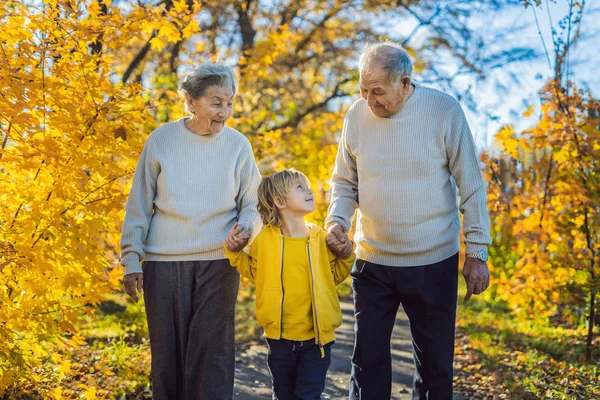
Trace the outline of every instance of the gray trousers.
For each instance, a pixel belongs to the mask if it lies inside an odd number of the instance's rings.
[[[210,261],[161,262],[151,261],[143,263],[143,286],[151,349],[151,381],[154,400],[230,400],[233,396],[235,353],[234,335],[235,304],[239,285],[239,273],[231,267],[227,259]]]

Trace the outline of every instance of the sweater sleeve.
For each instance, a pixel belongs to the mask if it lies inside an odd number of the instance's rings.
[[[261,181],[261,176],[249,142],[242,156],[243,158],[239,175],[239,183],[240,181],[239,191],[236,200],[238,212],[238,224],[242,225],[252,233],[252,237],[256,237],[262,225],[260,216],[257,209],[258,199],[258,187]]]
[[[450,111],[445,138],[445,142],[450,172],[458,187],[460,198],[460,210],[463,215],[463,231],[465,238],[466,252],[469,253],[481,250],[486,250],[491,243],[490,230],[490,223],[487,204],[486,186],[481,173],[474,140],[464,113],[460,105],[456,104],[455,108]]]
[[[226,258],[229,260],[232,267],[236,268],[240,275],[252,280],[256,280],[256,271],[257,267],[256,256],[256,243],[253,243],[250,247],[249,254],[243,250],[236,252],[230,251],[224,244],[225,254]]]
[[[120,244],[121,248],[121,263],[125,268],[124,274],[142,273],[141,262],[144,257],[143,245],[146,240],[151,219],[152,218],[157,179],[160,172],[160,166],[156,158],[152,136],[150,136],[146,142],[136,168],[130,193],[128,199]]]
[[[325,224],[326,229],[337,223],[342,225],[347,233],[350,230],[352,217],[358,205],[358,177],[356,160],[351,151],[348,144],[349,117],[345,118],[341,139],[339,145],[332,180],[332,191],[331,200]]]
[[[356,258],[354,251],[347,258],[343,259],[339,257],[327,247],[328,256],[330,264],[331,271],[336,285],[341,284],[349,275]]]

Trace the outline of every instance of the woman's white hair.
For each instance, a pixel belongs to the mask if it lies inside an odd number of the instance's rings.
[[[188,94],[192,99],[196,99],[205,95],[208,88],[212,86],[226,87],[230,87],[235,95],[236,91],[236,85],[234,72],[231,68],[222,64],[203,63],[196,68],[184,78],[179,87],[179,93],[182,95]]]
[[[408,52],[400,45],[391,41],[375,42],[367,43],[359,59],[359,72],[367,71],[374,66],[382,68],[389,73],[388,78],[390,83],[396,86],[401,82],[402,78],[412,76],[413,64]]]

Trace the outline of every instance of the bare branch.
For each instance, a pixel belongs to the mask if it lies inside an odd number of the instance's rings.
[[[337,83],[329,96],[328,96],[320,102],[312,105],[302,112],[298,114],[291,119],[284,123],[270,129],[271,130],[275,130],[284,129],[290,127],[295,127],[308,115],[320,109],[328,104],[332,99],[341,97],[349,95],[346,93],[340,91],[340,86],[350,81],[350,78],[345,78]]]
[[[150,50],[151,46],[150,41],[155,38],[157,34],[156,30],[153,30],[152,34],[144,46],[140,50],[129,65],[124,74],[122,80],[123,83],[126,83],[131,75],[138,67],[144,59]],[[173,0],[165,0],[160,4],[165,4],[165,10],[163,15],[168,12],[171,8],[173,4]]]

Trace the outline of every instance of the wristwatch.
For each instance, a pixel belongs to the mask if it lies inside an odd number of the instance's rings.
[[[481,250],[479,251],[478,251],[470,253],[466,253],[466,257],[469,258],[473,258],[478,259],[484,262],[487,262],[488,258],[488,252],[485,250]]]

